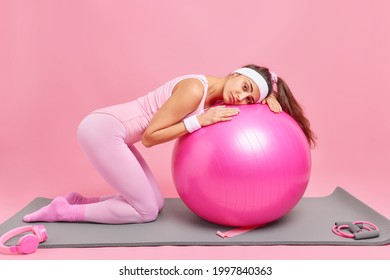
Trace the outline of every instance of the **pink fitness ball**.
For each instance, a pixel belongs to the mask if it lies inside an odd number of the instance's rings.
[[[174,146],[172,158],[172,171],[174,183],[178,194],[189,209],[202,218],[213,223],[229,226],[248,226],[263,225],[279,219],[293,209],[303,196],[310,178],[311,160],[309,144],[302,130],[292,117],[283,112],[278,114],[271,112],[267,105],[255,104],[240,107],[240,113],[230,121],[217,123],[203,128],[178,139]]]

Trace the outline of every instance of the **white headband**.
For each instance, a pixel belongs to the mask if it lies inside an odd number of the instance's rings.
[[[234,71],[233,73],[237,73],[245,76],[249,78],[258,86],[260,93],[260,99],[256,102],[258,103],[262,101],[268,94],[269,89],[266,81],[258,72],[250,68],[248,68],[244,67],[246,68],[241,68]]]

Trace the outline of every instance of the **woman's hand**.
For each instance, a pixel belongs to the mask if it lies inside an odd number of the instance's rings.
[[[219,122],[228,121],[232,120],[233,117],[239,114],[239,110],[238,108],[234,108],[226,107],[223,105],[222,106],[218,106],[212,107],[199,116],[198,115],[198,120],[201,126],[206,126]]]
[[[269,106],[270,110],[274,112],[274,113],[278,113],[282,112],[282,108],[276,97],[272,94],[271,94],[260,103],[264,104],[267,104]]]

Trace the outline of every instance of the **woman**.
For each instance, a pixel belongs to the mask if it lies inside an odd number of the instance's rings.
[[[81,123],[78,130],[78,138],[81,146],[102,177],[119,193],[114,195],[88,198],[74,192],[68,194],[64,197],[57,197],[48,205],[35,212],[24,217],[25,222],[46,221],[46,222],[63,221],[74,222],[79,221],[114,224],[151,222],[156,219],[163,205],[164,199],[149,168],[133,144],[141,140],[146,148],[172,140],[206,126],[225,121],[229,121],[240,112],[238,108],[212,105],[220,103],[235,105],[253,104],[257,103],[268,104],[272,111],[279,112],[283,109],[299,123],[310,144],[314,144],[315,139],[308,120],[304,117],[302,110],[284,81],[266,68],[248,64],[225,77],[197,75],[183,76],[168,82],[159,88],[134,101],[97,110],[88,115]]]

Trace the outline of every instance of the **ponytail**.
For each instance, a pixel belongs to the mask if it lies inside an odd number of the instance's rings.
[[[277,80],[277,92],[274,93],[283,110],[287,113],[298,123],[305,135],[310,146],[314,149],[316,142],[317,138],[311,129],[309,120],[305,116],[302,108],[293,95],[286,82],[282,78],[278,77]],[[259,66],[252,64],[250,64],[243,67],[250,68],[254,70],[264,77],[267,83],[269,90],[268,96],[273,92],[272,81],[272,77],[270,72],[268,68]]]
[[[316,137],[310,127],[310,123],[308,119],[304,115],[303,110],[293,95],[291,91],[288,86],[282,78],[278,77],[277,88],[277,99],[281,106],[283,110],[291,116],[299,125],[303,131],[311,147],[315,147],[316,141]]]

